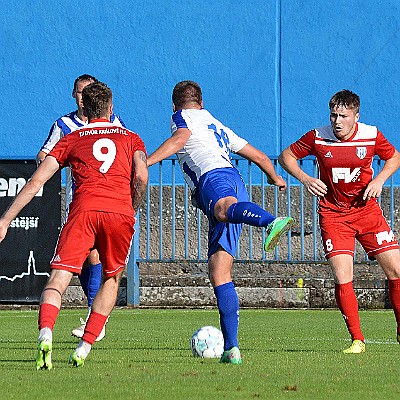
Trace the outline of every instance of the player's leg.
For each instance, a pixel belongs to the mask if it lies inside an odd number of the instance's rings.
[[[347,327],[352,339],[352,345],[347,349],[343,351],[346,353],[360,353],[365,351],[364,337],[361,330],[358,308],[358,303],[353,286],[353,267],[355,240],[356,233],[352,223],[348,223],[349,216],[340,217],[334,213],[325,212],[319,216],[319,220],[323,245],[325,251],[325,255],[329,262],[334,277],[335,285],[335,297],[337,305],[342,314]],[[340,235],[336,234],[340,231]]]
[[[36,361],[36,369],[52,369],[52,333],[61,305],[61,300],[62,296],[69,284],[73,275],[71,271],[52,269],[49,279],[42,293],[40,304],[38,320],[39,334]]]
[[[242,228],[242,224],[231,224],[218,221],[215,214],[215,205],[220,199],[228,198],[232,201],[248,201],[248,195],[242,180],[237,176],[238,183],[230,171],[218,170],[218,172],[211,171],[202,177],[197,188],[196,202],[199,207],[208,218],[209,224],[208,244],[209,276],[214,287],[220,318],[221,329],[224,336],[224,344],[225,350],[220,362],[241,363],[241,358],[237,338],[238,332],[239,304],[236,290],[231,278],[231,271],[233,260]]]
[[[234,347],[238,347],[238,341],[237,337],[238,333],[238,321],[239,305],[238,298],[231,276],[231,270],[233,263],[233,257],[220,247],[208,260],[209,277],[213,286],[217,301],[218,311],[219,309],[221,327],[224,337],[224,350],[228,350]]]
[[[375,255],[375,257],[387,276],[389,285],[389,296],[392,307],[394,312],[397,325],[397,340],[400,344],[400,251],[397,249],[384,252]]]
[[[220,247],[209,259],[208,263],[210,280],[214,288],[214,292],[217,300],[217,306],[219,311],[221,328],[224,338],[224,352],[221,358],[221,362],[238,364],[242,363],[242,361],[238,345],[239,306],[238,298],[234,284],[231,277],[231,270],[233,262],[233,257]]]
[[[88,265],[88,259],[86,259],[82,268],[81,273],[78,277],[79,280],[83,291],[89,303],[88,290],[88,283],[90,278],[90,274],[91,272]],[[89,312],[90,308],[88,305],[88,311],[87,315],[85,319],[81,318],[80,319],[80,324],[71,330],[71,335],[80,338],[82,337],[87,319],[89,315]]]
[[[82,288],[87,298],[89,308],[91,307],[95,296],[101,285],[102,281],[102,265],[100,261],[99,255],[97,250],[93,249],[90,253],[81,274],[79,275],[79,279],[81,283]]]
[[[397,339],[400,343],[400,254],[399,245],[391,229],[383,215],[382,210],[377,202],[370,202],[370,204],[363,213],[357,224],[357,230],[359,233],[357,238],[364,248],[370,259],[376,259],[384,271],[388,279],[389,287],[389,296],[395,316],[397,324]]]
[[[220,222],[242,223],[259,227],[266,227],[277,218],[256,204],[248,201],[243,201],[239,202],[235,197],[229,196],[220,199],[216,204],[214,208],[214,212],[216,219]]]
[[[98,291],[101,286],[103,278],[103,268],[100,259],[98,251],[94,248],[89,255],[88,260],[88,267],[90,271],[90,277],[88,283],[88,314],[85,323],[86,323],[89,317],[94,299]],[[96,341],[102,340],[105,336],[106,323],[104,325],[102,330],[96,339]]]
[[[116,275],[106,278],[98,291],[93,303],[91,312],[85,327],[84,333],[80,342],[77,348],[70,357],[69,362],[77,367],[83,366],[85,360],[90,351],[93,344],[102,331],[113,308],[116,302],[119,284],[123,271],[121,271]]]
[[[267,237],[264,245],[265,251],[272,251],[278,243],[280,238],[289,230],[293,224],[293,219],[290,217],[283,218],[274,216],[256,204],[249,201],[249,198],[243,181],[238,171],[234,168],[226,168],[208,172],[201,177],[197,189],[198,193],[197,200],[198,205],[211,221],[218,222],[228,222],[234,224],[246,224],[259,227],[265,227],[267,230]]]
[[[88,284],[90,277],[90,270],[88,267],[88,257],[83,264],[81,273],[78,277],[79,280],[83,291],[86,297],[88,298]]]
[[[92,305],[95,297],[102,283],[103,274],[102,271],[102,266],[98,252],[95,248],[90,253],[88,259],[88,268],[90,272],[88,281],[87,286],[88,307],[90,308]]]
[[[293,218],[289,217],[276,217],[271,214],[256,204],[251,202],[237,202],[230,205],[226,208],[227,205],[222,198],[219,205],[218,203],[215,208],[220,210],[220,215],[225,215],[228,222],[233,223],[244,223],[252,226],[263,227],[267,228],[267,237],[264,244],[264,249],[267,251],[272,251],[277,245],[281,237],[290,230],[294,222]]]
[[[216,203],[214,207],[214,215],[218,222],[227,222],[235,224],[245,224],[258,227],[263,227],[267,229],[267,237],[264,244],[265,251],[272,251],[277,245],[281,237],[290,230],[294,222],[291,217],[277,217],[271,214],[255,203],[248,201],[248,198],[239,198],[239,192],[243,190],[244,184],[238,172],[234,169],[229,169],[224,173],[228,176],[223,176],[219,179],[233,181],[235,192],[222,192],[221,197]]]
[[[119,283],[128,258],[134,231],[134,226],[135,220],[132,216],[110,213],[101,213],[91,212],[92,223],[97,227],[95,245],[99,252],[103,265],[104,280],[100,288],[97,293],[92,305],[92,311],[86,324],[84,333],[77,348],[70,357],[69,362],[78,367],[83,365],[86,358],[90,351],[92,346],[96,339],[100,334],[116,302],[118,291]]]
[[[93,241],[93,233],[87,226],[87,213],[79,213],[72,216],[69,215],[60,233],[55,254],[51,262],[51,273],[48,281],[42,293],[39,314],[39,341],[37,362],[36,363],[37,369],[51,369],[51,351],[52,331],[61,306],[62,296],[69,284],[74,273],[80,273],[84,261],[87,257]]]
[[[232,282],[231,271],[234,257],[242,228],[242,224],[227,224],[222,222],[215,225],[210,222],[209,229],[209,243],[208,258],[209,274],[210,280],[214,288],[220,319],[220,324],[224,339],[224,352],[221,358],[220,363],[242,364],[242,360],[238,342],[239,308],[239,302],[234,283]]]
[[[96,294],[99,289],[102,282],[102,265],[100,261],[99,255],[97,250],[93,249],[90,253],[79,277],[81,284],[83,290],[87,298],[88,304],[88,310],[87,315],[85,319],[80,318],[81,324],[72,330],[72,335],[76,337],[81,338],[83,334],[85,326],[90,314],[93,301]],[[99,341],[104,338],[105,334],[105,326],[104,329],[96,340]]]
[[[341,254],[328,259],[334,276],[335,284],[335,297],[338,308],[341,312],[352,339],[352,344],[349,348],[344,350],[344,353],[361,353],[365,351],[364,338],[361,330],[357,299],[353,287],[353,257],[346,254]]]

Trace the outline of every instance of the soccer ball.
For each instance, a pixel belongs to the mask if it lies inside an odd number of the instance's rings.
[[[202,327],[194,333],[191,339],[191,348],[192,352],[195,357],[210,358],[220,358],[224,350],[224,340],[223,335],[221,331],[215,327],[211,326]]]

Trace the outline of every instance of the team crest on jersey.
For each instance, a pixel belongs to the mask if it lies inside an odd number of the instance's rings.
[[[358,158],[363,159],[367,154],[367,148],[365,147],[357,147],[356,149],[356,153],[358,157]]]

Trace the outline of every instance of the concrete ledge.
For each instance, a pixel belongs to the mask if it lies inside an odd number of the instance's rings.
[[[336,308],[334,289],[334,283],[328,265],[324,264],[306,265],[300,264],[254,263],[234,263],[233,275],[238,294],[241,307],[270,308]],[[140,266],[140,307],[215,307],[216,303],[213,291],[207,275],[207,263],[148,263]],[[354,285],[360,308],[367,309],[376,309],[391,308],[388,293],[388,284],[382,271],[376,263],[355,264],[354,275]],[[78,279],[74,278],[64,296],[63,305],[67,307],[75,305],[80,306],[86,305],[86,301]],[[117,306],[126,306],[126,277],[123,276],[117,302]]]

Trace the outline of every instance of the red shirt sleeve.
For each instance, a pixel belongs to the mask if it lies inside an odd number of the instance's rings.
[[[290,145],[290,149],[293,153],[297,159],[301,159],[309,155],[312,155],[314,152],[315,135],[315,131],[311,130],[305,134],[299,139],[295,142]]]
[[[50,152],[49,155],[55,157],[61,168],[65,167],[69,164],[68,159],[68,153],[69,155],[68,146],[68,137],[65,136],[58,141],[54,147]]]
[[[385,137],[378,129],[375,150],[375,154],[381,159],[385,161],[393,157],[394,154],[396,149],[395,148]]]
[[[131,132],[133,133],[132,137],[133,149],[133,153],[135,153],[137,151],[142,151],[147,155],[146,149],[143,141],[137,133]]]

